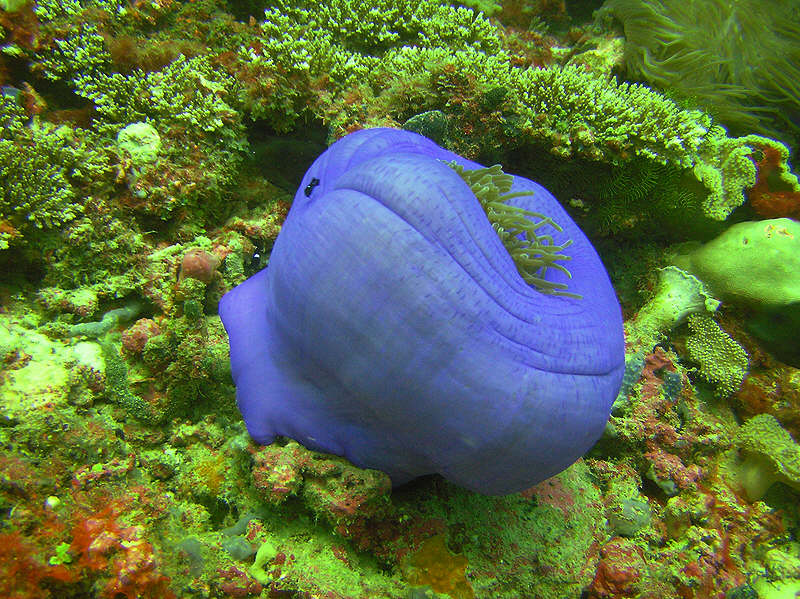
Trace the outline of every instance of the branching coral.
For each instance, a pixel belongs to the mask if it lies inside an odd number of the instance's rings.
[[[450,54],[468,51],[477,56],[496,55],[502,60],[501,39],[494,27],[487,19],[467,9],[450,7],[431,0],[406,0],[402,2],[367,2],[363,0],[337,1],[322,5],[306,2],[280,2],[266,11],[265,19],[260,25],[260,36],[239,51],[239,79],[245,83],[247,108],[256,116],[267,119],[280,131],[290,126],[301,112],[309,108],[318,110],[336,125],[335,130],[345,129],[350,125],[338,111],[357,110],[362,121],[364,106],[354,100],[372,100],[384,89],[394,89],[402,79],[410,77],[411,73],[392,69],[394,53],[437,48]],[[321,87],[321,95],[312,92]],[[429,92],[418,89],[425,96]]]
[[[515,78],[521,103],[528,111],[524,128],[537,137],[552,137],[559,132],[571,142],[553,143],[564,156],[581,155],[600,160],[613,161],[632,153],[662,163],[671,163],[685,168],[693,166],[697,161],[697,154],[705,140],[711,124],[710,118],[702,112],[681,110],[676,104],[644,86],[619,83],[612,79],[593,74],[578,66],[570,66],[565,68],[525,69]]]
[[[224,210],[222,199],[240,164],[247,146],[241,114],[238,110],[237,85],[233,78],[217,67],[206,54],[191,57],[175,52],[162,65],[147,71],[135,66],[115,73],[111,46],[137,10],[114,1],[74,0],[67,3],[42,2],[36,7],[41,26],[37,48],[29,53],[34,71],[71,87],[77,96],[91,102],[95,110],[93,129],[107,142],[131,124],[154,128],[162,138],[158,164],[154,156],[145,164],[127,163],[128,154],[120,148],[120,179],[126,179],[131,190],[129,206],[165,219],[174,217],[176,211],[186,208],[200,208],[205,214]]]
[[[522,129],[535,138],[548,141],[556,152],[564,157],[581,156],[616,164],[635,155],[656,163],[687,170],[705,189],[707,195],[699,200],[704,213],[711,218],[724,220],[734,208],[744,203],[747,189],[756,183],[756,166],[751,157],[759,144],[775,144],[770,140],[754,135],[731,139],[722,127],[713,124],[708,115],[701,112],[682,110],[673,102],[644,86],[621,83],[589,73],[577,67],[524,70],[516,80],[526,122]]]
[[[770,142],[759,137],[731,138],[703,112],[686,110],[645,86],[622,83],[579,67],[518,68],[524,60],[512,57],[501,45],[499,35],[481,15],[464,20],[469,11],[431,7],[431,1],[409,1],[394,13],[397,23],[382,20],[354,25],[362,41],[354,41],[350,36],[352,17],[341,10],[282,7],[268,10],[258,39],[240,51],[240,79],[245,82],[245,103],[254,113],[286,126],[307,108],[329,121],[336,136],[357,127],[403,122],[413,115],[436,109],[462,122],[472,131],[471,145],[460,146],[465,140],[455,139],[455,149],[471,156],[488,150],[478,131],[492,131],[485,141],[508,138],[507,143],[518,144],[521,139],[544,144],[561,158],[580,157],[612,164],[622,163],[633,157],[686,172],[705,188],[705,196],[693,199],[706,215],[721,220],[745,201],[745,190],[756,182],[756,166],[751,159],[754,144]],[[358,0],[346,3],[351,14],[369,16],[372,6]],[[494,95],[500,98],[489,112],[481,99]],[[322,85],[324,93],[311,96],[308,90]],[[429,15],[432,21],[423,24],[418,15]]]
[[[36,70],[41,70],[45,77],[54,81],[69,80],[78,75],[97,75],[110,67],[111,57],[106,48],[104,39],[95,25],[85,24],[72,34],[54,40],[52,49],[36,66]]]
[[[0,224],[0,249],[5,249],[40,231],[55,229],[77,218],[83,211],[80,196],[94,185],[109,171],[108,157],[103,151],[93,148],[95,140],[91,133],[35,120],[30,126],[22,127],[9,99],[4,98],[1,117],[8,135],[0,141]]]
[[[74,79],[77,94],[93,101],[98,112],[104,119],[112,123],[131,123],[151,119],[175,124],[209,133],[223,133],[225,128],[236,126],[238,115],[231,105],[234,83],[230,77],[215,69],[207,57],[188,58],[180,56],[161,70],[148,73],[139,70],[129,75],[115,73],[81,74]]]
[[[217,70],[206,57],[188,58],[180,56],[162,70],[148,73],[138,70],[129,75],[117,73],[78,76],[75,80],[76,93],[92,100],[103,122],[97,126],[99,130],[115,136],[122,123],[153,122],[162,133],[160,158],[130,170],[126,176],[133,195],[130,204],[143,211],[167,219],[178,209],[192,207],[207,213],[224,210],[222,202],[227,186],[232,182],[247,145],[240,114],[229,104],[235,100],[235,84],[232,78]]]

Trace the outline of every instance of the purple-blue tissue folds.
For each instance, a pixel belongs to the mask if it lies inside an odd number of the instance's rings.
[[[454,161],[466,170],[482,168],[414,133],[391,129],[367,129],[345,136],[320,155],[306,173],[270,257],[269,266],[225,295],[218,309],[230,339],[231,363],[239,407],[251,436],[259,443],[270,444],[277,435],[293,438],[309,448],[344,456],[358,466],[384,470],[397,485],[424,474],[438,473],[456,484],[487,495],[518,492],[563,470],[591,447],[602,433],[624,371],[623,329],[619,305],[603,265],[591,244],[550,193],[533,181],[515,175],[512,191],[533,191],[508,203],[551,217],[564,231],[549,230],[556,245],[570,239],[568,268],[573,278],[556,269],[547,269],[547,279],[565,284],[582,298],[540,292],[524,282],[473,192],[448,162]]]

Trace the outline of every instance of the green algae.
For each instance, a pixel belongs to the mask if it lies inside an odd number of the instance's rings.
[[[29,322],[9,314],[0,314],[0,349],[7,365],[5,374],[0,381],[0,394],[2,394],[5,413],[7,418],[18,418],[30,411],[48,405],[60,406],[65,404],[70,393],[71,371],[81,367],[97,372],[102,372],[104,368],[99,346],[95,343],[85,342],[74,344],[54,340],[39,332]]]
[[[578,462],[562,473],[535,487],[529,496],[486,497],[473,494],[451,487],[445,496],[429,499],[424,510],[445,521],[450,529],[462,531],[456,535],[451,533],[449,543],[467,556],[470,580],[477,597],[515,598],[522,591],[543,599],[552,599],[578,594],[590,581],[593,558],[588,550],[604,533],[605,519],[602,513],[600,496],[584,463]]]

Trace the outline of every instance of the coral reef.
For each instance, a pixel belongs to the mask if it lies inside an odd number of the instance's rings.
[[[0,0],[0,543],[0,596],[17,599],[224,598],[550,599],[599,598],[761,599],[793,596],[800,588],[798,444],[800,437],[800,370],[796,251],[800,188],[789,158],[797,155],[797,7],[786,2],[609,0],[605,6],[623,25],[625,37],[609,18],[590,23],[592,3],[552,1],[470,2],[338,0],[324,3],[240,1]],[[286,437],[265,448],[250,442],[236,405],[226,336],[216,310],[223,294],[266,267],[303,173],[328,144],[345,134],[374,125],[419,131],[453,152],[536,180],[554,193],[597,248],[619,296],[628,334],[623,384],[600,442],[570,469],[518,494],[482,497],[431,475],[391,490],[386,474],[315,452]]]

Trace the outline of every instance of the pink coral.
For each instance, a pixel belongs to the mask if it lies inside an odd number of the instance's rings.
[[[231,567],[225,570],[218,568],[218,573],[223,581],[219,583],[220,590],[228,596],[236,598],[241,598],[260,595],[263,589],[262,585],[247,574],[241,570],[235,567]]]
[[[133,354],[140,354],[143,350],[146,343],[151,338],[161,334],[161,330],[157,323],[153,320],[148,318],[142,318],[137,321],[122,333],[122,344],[125,350]]]
[[[181,264],[179,279],[182,280],[185,278],[193,278],[204,283],[210,283],[215,274],[220,262],[216,256],[198,248],[189,249],[184,255]]]
[[[632,541],[617,537],[608,542],[601,548],[601,559],[594,579],[589,589],[589,596],[593,598],[618,597],[627,597],[635,595],[641,589],[640,581],[643,575],[647,570],[647,565],[644,559],[642,550]]]

